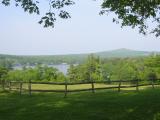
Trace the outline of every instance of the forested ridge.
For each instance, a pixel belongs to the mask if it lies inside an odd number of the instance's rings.
[[[22,70],[14,70],[12,67],[12,63],[8,61],[2,62],[0,65],[0,79],[3,80],[26,81],[30,81],[28,80],[37,81],[41,81],[62,82],[66,81],[73,82],[80,82],[101,81],[107,81],[109,82],[113,80],[138,80],[136,79],[145,80],[157,80],[160,76],[160,55],[154,55],[142,57],[136,57],[116,58],[102,58],[93,54],[91,54],[87,56],[87,57],[83,62],[76,65],[72,64],[70,64],[70,68],[68,70],[67,75],[65,75],[57,69],[43,64],[36,64],[35,67],[28,67],[24,66]]]
[[[26,65],[24,64],[34,65],[35,63],[51,64],[57,64],[66,63],[70,64],[83,63],[87,58],[87,56],[91,53],[85,54],[77,54],[59,55],[10,55],[0,54],[0,62],[5,61],[9,61],[15,64],[19,64]],[[159,54],[159,52],[155,52],[139,51],[131,50],[122,48],[122,49],[113,50],[101,52],[94,53],[95,55],[100,57],[103,58],[120,58],[133,57],[137,57],[148,56],[155,53],[158,54]]]

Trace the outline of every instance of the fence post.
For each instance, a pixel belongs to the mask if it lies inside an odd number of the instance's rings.
[[[139,91],[139,80],[137,78],[136,83],[136,90]]]
[[[67,79],[65,82],[65,93],[64,97],[67,97]]]
[[[92,89],[92,93],[95,93],[94,84],[93,80],[91,83]]]
[[[118,88],[118,92],[120,92],[121,82],[121,80],[120,80]]]
[[[5,82],[6,81],[2,80],[2,89],[5,90]]]
[[[29,92],[30,97],[31,95],[31,80],[29,80],[28,88]]]
[[[154,80],[152,78],[152,87],[154,90]]]
[[[9,81],[9,91],[11,91],[11,81]]]
[[[20,83],[20,96],[22,93],[22,85],[23,85],[21,81]]]

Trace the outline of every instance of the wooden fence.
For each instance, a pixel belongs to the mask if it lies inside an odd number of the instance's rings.
[[[18,90],[21,96],[23,90],[28,91],[28,94],[31,95],[33,91],[34,92],[59,92],[64,93],[65,98],[69,92],[73,92],[88,91],[92,91],[92,93],[95,93],[96,90],[114,89],[117,89],[119,93],[120,92],[122,88],[134,88],[138,91],[140,86],[152,86],[152,88],[155,88],[155,85],[160,85],[159,82],[152,81],[148,81],[148,83],[144,83],[147,81],[141,80],[134,80],[130,81],[119,80],[115,81],[107,82],[102,81],[92,82],[79,82],[75,83],[67,82],[60,83],[56,82],[36,82],[28,81],[30,82],[13,81],[9,81],[5,82],[3,81],[1,82],[2,88],[3,89],[13,90],[13,87],[15,83],[16,85],[16,90]],[[55,85],[59,85],[64,86],[64,89],[60,90],[52,90],[36,89],[32,89],[32,85],[35,85],[33,84],[38,84]],[[85,84],[89,84],[92,86],[89,88],[82,89],[78,89],[72,90],[68,89],[68,86],[73,85],[83,85]],[[108,86],[96,88],[95,85],[95,84],[99,84],[112,85],[110,86]],[[23,85],[27,85],[28,88],[23,88]],[[126,84],[124,83],[129,83],[129,85],[123,85],[121,84]],[[115,86],[112,86],[113,84]],[[158,81],[160,80],[155,80]],[[116,83],[116,87],[115,85]]]

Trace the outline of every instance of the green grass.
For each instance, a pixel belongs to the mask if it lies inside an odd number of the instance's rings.
[[[64,90],[65,89],[65,85],[56,85],[42,84],[33,84],[32,87],[32,89],[49,90]],[[80,84],[76,85],[68,85],[67,89],[68,87],[68,90],[86,89],[91,88],[92,88],[91,85],[92,84]],[[117,86],[119,85],[115,85],[101,84],[94,84],[95,89],[96,88],[107,87],[111,86],[109,87],[113,86],[111,87],[116,86]]]
[[[26,94],[20,95],[14,91],[10,93],[6,91],[4,92],[0,91],[0,120],[160,120],[160,89],[156,88],[157,89],[148,89],[142,90],[138,92],[134,91],[123,91],[119,93],[117,91],[109,90],[102,91],[98,91],[94,94],[90,92],[86,92],[74,93],[69,94],[67,98],[63,98],[63,94],[59,93],[34,93],[30,96]]]
[[[34,89],[39,90],[65,90],[65,85],[60,85],[44,84],[32,84],[32,90],[36,90]],[[68,85],[67,88],[68,90],[72,90],[87,89],[92,88],[91,84],[80,84],[76,85]],[[95,83],[94,86],[94,88],[99,88],[110,87],[118,87],[119,85],[118,83],[114,84],[107,84],[101,83],[101,84],[99,83]],[[123,90],[136,90],[136,87],[131,87],[129,88],[120,88]],[[16,88],[19,88],[19,82],[18,84],[14,84],[14,86],[12,83],[12,90]],[[138,88],[141,89],[139,90],[144,89],[149,87],[153,87],[150,85],[146,86],[142,86]],[[28,84],[23,84],[23,89],[29,90],[28,89]],[[132,84],[125,84],[127,83],[123,84],[125,83],[121,84],[121,86],[129,86]],[[159,87],[160,85],[155,85],[155,87]],[[115,88],[115,90],[117,90],[119,89]]]

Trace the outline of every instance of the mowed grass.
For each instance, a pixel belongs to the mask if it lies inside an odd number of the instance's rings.
[[[32,90],[36,90],[34,89],[39,90],[65,90],[65,85],[59,85],[45,84],[32,84]],[[86,89],[92,88],[92,85],[90,84],[78,84],[76,85],[67,85],[67,89],[69,90],[73,90]],[[117,84],[113,85],[115,84],[96,84],[98,83],[94,84],[95,89],[96,88],[109,87],[115,87],[113,86],[117,87],[119,85]],[[19,84],[15,84],[11,86],[13,87],[11,88],[19,88]],[[28,89],[28,84],[23,84],[23,88],[26,89]]]
[[[32,89],[37,89],[52,90],[64,90],[65,89],[65,85],[55,85],[41,84],[33,84],[32,87]],[[92,88],[91,84],[79,84],[77,85],[67,85],[67,89],[70,90],[86,89]],[[111,87],[116,86],[118,85],[114,85],[102,84],[94,84],[95,89],[96,88],[109,87],[113,86]]]
[[[118,92],[114,90],[104,90],[96,91],[96,93],[86,92],[69,93],[68,97],[66,98],[63,97],[63,93],[33,93],[31,97],[27,94],[23,94],[20,96],[18,92],[0,92],[0,120],[160,120],[160,89],[156,88],[157,89],[145,89],[138,92],[136,91],[126,91]]]
[[[32,90],[65,90],[65,85],[60,85],[44,84],[32,84]],[[92,87],[92,85],[90,84],[78,84],[76,85],[67,85],[67,90],[72,90],[87,89],[91,89]],[[119,87],[119,83],[113,84],[98,83],[94,83],[94,88],[99,88],[114,87]],[[136,87],[130,87],[128,88],[121,88],[121,90],[136,90]],[[152,87],[152,85],[147,85],[149,86],[143,86],[139,87],[139,90]],[[19,89],[19,84],[14,84],[13,86],[12,84],[12,89]],[[136,85],[134,84],[130,84],[130,83],[128,84],[124,83],[120,85],[123,86],[121,87],[125,86]],[[24,89],[28,90],[28,84],[23,84],[23,89]],[[155,87],[159,87],[159,85],[154,85]],[[118,88],[114,88],[114,90],[118,90]]]

